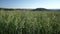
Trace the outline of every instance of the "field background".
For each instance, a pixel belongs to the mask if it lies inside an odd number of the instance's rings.
[[[0,11],[0,34],[60,34],[60,12],[55,12],[53,11],[54,12],[49,11],[51,12],[47,11],[34,11],[36,12],[32,11],[2,11],[4,10]]]

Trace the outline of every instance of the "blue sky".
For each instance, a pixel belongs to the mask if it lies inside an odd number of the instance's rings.
[[[36,8],[42,8],[55,9],[60,9],[60,0],[0,0],[0,8],[33,8],[31,9]]]

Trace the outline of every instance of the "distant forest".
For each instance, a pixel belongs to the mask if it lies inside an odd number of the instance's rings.
[[[60,9],[50,9],[42,8],[30,9],[15,9],[9,8],[11,9],[7,8],[0,8],[0,10],[6,10],[4,11],[10,10],[8,11],[19,10],[26,10],[37,11],[60,11]]]

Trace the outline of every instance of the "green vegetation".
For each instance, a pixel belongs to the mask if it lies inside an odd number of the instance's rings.
[[[0,11],[0,34],[60,34],[60,12],[46,12],[48,11],[43,12],[39,12],[35,11],[36,12],[30,11],[25,11],[27,12],[23,11],[18,12],[20,11]]]

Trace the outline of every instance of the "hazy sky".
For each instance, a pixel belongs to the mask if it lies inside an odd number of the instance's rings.
[[[59,9],[60,7],[60,0],[0,0],[0,8],[38,8],[38,7],[42,8],[55,9]]]

